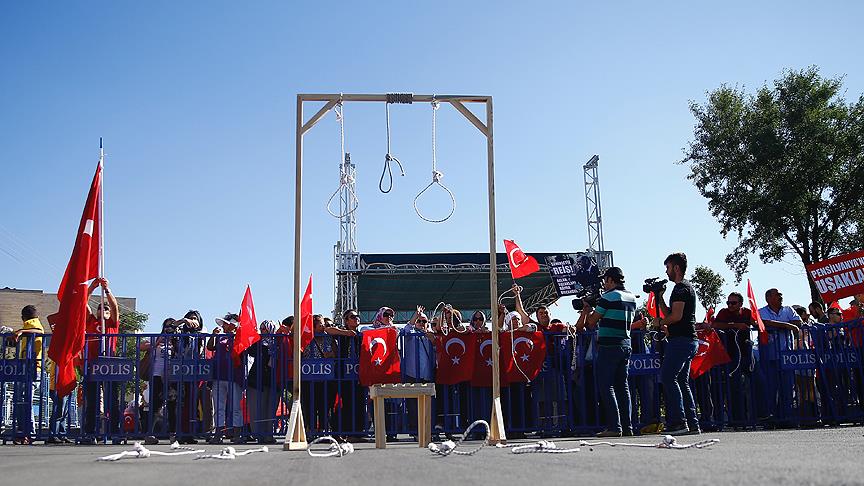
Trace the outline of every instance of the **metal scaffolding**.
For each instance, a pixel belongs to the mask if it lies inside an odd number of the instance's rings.
[[[588,252],[593,255],[600,269],[607,268],[613,265],[610,253],[605,252],[603,235],[599,177],[598,172],[599,156],[595,154],[583,167],[588,237]]]
[[[333,319],[335,323],[341,323],[343,314],[347,309],[357,309],[357,283],[360,270],[360,255],[357,249],[356,236],[356,204],[353,200],[356,193],[356,166],[351,162],[350,153],[346,153],[340,168],[340,180],[346,182],[340,186],[339,197],[340,237],[334,248],[335,284]]]

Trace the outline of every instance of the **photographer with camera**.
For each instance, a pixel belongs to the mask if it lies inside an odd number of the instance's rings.
[[[658,308],[665,317],[659,322],[659,327],[666,330],[668,339],[660,373],[665,397],[666,413],[665,433],[672,435],[695,434],[701,433],[691,390],[689,386],[690,365],[698,350],[698,343],[695,327],[696,296],[694,288],[684,277],[687,267],[687,256],[683,253],[672,253],[664,261],[667,277],[675,283],[668,306],[664,301],[665,281],[647,280],[643,290],[654,292]]]
[[[610,267],[602,274],[602,284],[604,292],[600,297],[593,311],[586,319],[588,326],[598,325],[597,355],[594,362],[597,384],[607,423],[607,429],[599,433],[596,437],[618,437],[632,435],[631,416],[631,399],[627,380],[628,376],[629,360],[632,353],[630,330],[636,310],[635,296],[624,288],[624,272],[618,267]],[[590,310],[591,303],[583,299],[583,309]]]

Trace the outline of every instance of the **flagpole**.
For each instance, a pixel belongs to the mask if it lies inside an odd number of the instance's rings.
[[[100,137],[99,148],[99,165],[100,177],[99,202],[99,279],[104,278],[105,270],[104,247],[104,150],[102,137]],[[105,302],[105,288],[100,285],[100,329],[103,334],[105,330],[105,320],[104,316]],[[100,346],[103,354],[105,345],[104,340],[100,339]],[[116,320],[120,316],[114,316]]]

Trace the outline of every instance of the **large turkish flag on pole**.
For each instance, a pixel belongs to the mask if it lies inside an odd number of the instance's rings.
[[[88,288],[87,282],[99,276],[100,207],[99,200],[101,196],[102,162],[97,167],[83,211],[72,253],[58,291],[59,311],[47,318],[53,326],[53,334],[47,355],[56,363],[56,393],[62,397],[67,395],[75,389],[76,379],[73,361],[81,352],[84,346],[86,329]]]

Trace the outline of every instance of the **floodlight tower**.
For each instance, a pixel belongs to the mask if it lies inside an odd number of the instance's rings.
[[[608,268],[610,262],[606,262],[606,257],[603,236],[599,178],[598,174],[599,156],[595,154],[583,167],[588,236],[588,251],[595,256],[597,263],[600,268]]]
[[[343,314],[347,309],[357,309],[357,284],[360,267],[360,260],[356,242],[356,211],[357,205],[356,196],[356,166],[350,161],[350,153],[346,152],[344,160],[340,168],[340,178],[342,183],[340,187],[339,196],[340,238],[334,248],[335,284],[333,319],[335,323],[341,323]]]

